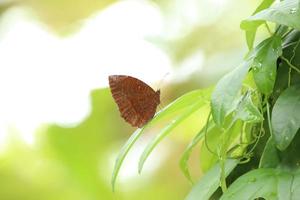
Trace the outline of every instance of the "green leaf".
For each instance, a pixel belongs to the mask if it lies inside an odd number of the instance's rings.
[[[204,136],[206,129],[207,129],[207,132],[211,131],[212,128],[216,126],[215,125],[213,122],[214,121],[209,121],[208,125],[204,126],[201,130],[193,139],[189,144],[185,150],[180,160],[180,167],[183,173],[188,180],[192,182],[192,177],[191,179],[190,173],[188,167],[188,162],[191,153],[194,148]],[[205,127],[207,126],[207,128]]]
[[[221,170],[220,165],[219,163],[218,163],[202,177],[198,183],[193,187],[191,191],[186,198],[186,200],[208,200],[211,196],[217,189],[219,187]],[[238,162],[237,160],[229,159],[228,159],[225,164],[225,173],[227,177],[233,169],[237,166]]]
[[[246,30],[245,32],[247,45],[249,50],[250,50],[254,47],[253,46],[255,40],[257,29],[261,24],[264,24],[261,22],[259,22],[253,25],[255,26],[249,30]],[[243,27],[243,25],[240,26]]]
[[[287,0],[277,3],[276,5],[269,8],[261,11],[250,17],[246,20],[244,21],[244,25],[242,25],[247,27],[260,22],[263,20],[273,22],[275,23],[284,25],[300,30],[300,18],[299,5],[299,1],[293,0]]]
[[[260,43],[250,54],[250,57],[252,61],[251,65],[253,74],[254,80],[260,92],[267,95],[271,93],[275,84],[277,64],[276,62],[279,56],[282,54],[281,41],[280,37],[279,37],[275,35],[275,36],[269,38]]]
[[[284,25],[277,25],[276,28],[276,32],[274,33],[282,38],[286,36],[284,36],[287,32],[288,34],[289,29],[290,28]],[[281,45],[284,46],[284,45],[285,44]]]
[[[264,145],[264,150],[261,157],[259,167],[262,168],[279,168],[287,169],[291,171],[298,170],[300,165],[298,152],[300,147],[300,129],[299,129],[294,138],[288,147],[283,151],[279,151],[276,146],[275,141],[269,137],[267,142],[265,146]]]
[[[287,148],[293,139],[300,126],[300,84],[291,86],[291,87],[287,89],[280,95],[273,108],[272,115],[272,125],[274,137],[277,146],[281,151]]]
[[[220,138],[221,138],[225,135],[224,134],[221,129],[221,128],[215,125],[210,129],[206,135],[206,140],[207,146],[203,141],[203,145],[201,145],[200,149],[200,153],[199,157],[200,161],[200,165],[201,171],[205,173],[206,172],[208,171],[215,165],[219,158],[216,154],[217,154],[221,145]]]
[[[296,198],[291,198],[292,196],[292,187],[294,179],[294,175],[290,173],[283,173],[285,172],[278,174],[278,180],[277,189],[278,193],[277,195],[279,200],[294,199]],[[299,197],[300,196],[296,197],[299,198]]]
[[[117,178],[120,168],[127,154],[133,145],[141,135],[143,130],[144,129],[137,129],[131,136],[127,141],[123,147],[122,148],[116,159],[113,172],[112,175],[112,179],[111,184],[112,182],[112,188],[114,192],[116,179]]]
[[[280,159],[280,167],[291,170],[298,170],[300,165],[299,155],[300,143],[300,129],[299,129],[294,138],[288,147],[283,151],[277,151],[278,154]]]
[[[228,189],[221,198],[221,200],[241,200],[239,199],[248,200],[252,200],[258,198],[262,198],[270,200],[274,199],[275,200],[297,199],[300,197],[295,195],[295,194],[299,195],[300,184],[299,183],[300,174],[299,173],[286,172],[281,170],[269,168],[270,169],[261,168],[249,172],[238,178]]]
[[[198,110],[209,102],[203,101],[198,101],[197,103],[190,107],[189,108],[187,111],[178,116],[173,120],[166,126],[163,129],[153,140],[149,142],[142,154],[139,161],[139,173],[141,173],[143,167],[145,162],[150,154],[159,142],[164,138],[177,126],[183,121],[187,118],[191,116],[192,114]]]
[[[177,112],[183,110],[181,109],[186,109],[191,106],[195,104],[199,101],[204,102],[202,101],[209,102],[211,93],[213,88],[211,86],[210,88],[204,89],[200,89],[189,92],[181,96],[158,112],[156,114],[154,118],[145,125],[145,129],[151,126],[156,124],[166,117]]]
[[[207,88],[209,89],[204,89],[192,91],[183,95],[171,103],[156,114],[154,118],[150,121],[141,129],[137,129],[128,140],[122,148],[116,159],[113,172],[112,175],[112,186],[113,190],[114,190],[117,177],[121,166],[126,156],[133,145],[141,135],[142,135],[146,128],[156,124],[166,117],[184,109],[186,109],[200,101],[201,102],[209,102],[209,97],[212,90],[212,88]]]
[[[264,21],[260,21],[250,22],[247,20],[243,20],[240,25],[241,29],[245,30],[246,35],[246,39],[248,47],[251,50],[253,48],[253,44],[254,42],[256,33],[259,26],[263,24]],[[263,0],[262,2],[257,8],[253,14],[253,15],[271,6],[275,0]]]
[[[210,131],[207,132],[206,139],[207,145],[203,144],[202,146],[201,144],[200,157],[200,165],[202,172],[206,172],[212,168],[218,160],[220,156],[216,155],[219,154],[222,146],[223,140],[226,138],[228,146],[228,150],[235,146],[239,143],[242,125],[242,121],[238,120],[234,124],[226,133],[221,129],[224,129],[217,126],[213,126]],[[226,119],[224,124],[226,128],[227,127],[231,124],[233,119],[232,115],[229,115]],[[236,149],[235,153],[238,153],[238,150],[242,150],[240,149],[244,147],[239,147],[239,149]],[[230,137],[226,137],[225,135],[226,134],[230,134]],[[208,144],[209,150],[207,147]],[[240,155],[235,155],[238,156]]]
[[[276,146],[274,141],[272,137],[269,137],[269,138],[266,144],[262,155],[260,160],[259,167],[262,168],[276,168],[280,162],[280,159],[278,155]]]
[[[238,105],[236,110],[235,113],[235,117],[234,115],[235,120],[240,119],[245,122],[250,123],[256,123],[261,121],[264,119],[262,115],[258,109],[253,103],[251,97],[251,93],[249,92],[247,92]]]
[[[212,115],[215,122],[218,126],[223,126],[225,117],[232,111],[234,107],[234,103],[238,93],[242,85],[242,82],[247,73],[249,68],[249,64],[248,62],[244,62],[244,63],[229,73],[224,76],[217,84],[215,89],[212,94],[211,101],[211,103]]]
[[[290,190],[292,194],[292,195],[291,199],[293,200],[299,198],[300,194],[300,177],[299,172],[298,175],[297,173],[295,177],[294,175],[293,183]]]
[[[259,6],[257,8],[253,14],[255,14],[267,8],[268,8],[273,4],[275,0],[263,0]]]

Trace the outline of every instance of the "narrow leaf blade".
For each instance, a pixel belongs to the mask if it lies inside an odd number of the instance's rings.
[[[192,106],[185,112],[182,114],[178,116],[173,120],[147,145],[140,158],[139,163],[139,173],[141,173],[143,167],[145,162],[149,156],[150,154],[160,141],[164,138],[177,126],[183,121],[190,116],[195,112],[200,109],[204,104],[205,106],[205,102],[199,101],[199,102]]]
[[[174,113],[183,109],[185,109],[191,106],[199,101],[203,101],[208,102],[212,91],[212,87],[210,88],[204,89],[200,89],[189,92],[176,99],[176,100],[172,102],[160,111],[156,113],[156,114],[153,119],[146,124],[146,128],[156,124],[166,117],[173,114]]]
[[[122,148],[116,159],[112,175],[112,179],[111,184],[112,182],[112,188],[114,192],[115,187],[115,183],[121,166],[126,156],[133,145],[141,135],[143,131],[143,129],[137,129],[131,136],[127,141],[123,147]]]
[[[124,160],[129,151],[140,136],[142,135],[146,128],[156,124],[166,117],[173,114],[174,113],[183,109],[186,109],[193,105],[199,101],[206,102],[208,103],[210,94],[211,94],[212,88],[209,88],[205,89],[201,89],[192,91],[183,95],[171,103],[163,109],[156,114],[154,118],[150,121],[141,129],[137,129],[130,137],[122,148],[116,159],[113,172],[112,175],[112,180],[111,180],[113,191],[115,188],[115,184],[119,171]]]
[[[191,153],[194,148],[204,136],[206,130],[206,128],[208,133],[215,125],[211,120],[206,126],[201,129],[201,130],[193,139],[189,144],[185,150],[180,160],[180,166],[181,170],[187,179],[191,182],[192,182],[192,177],[191,179],[190,173],[188,167],[188,161],[190,157]],[[206,127],[207,125],[207,129]]]

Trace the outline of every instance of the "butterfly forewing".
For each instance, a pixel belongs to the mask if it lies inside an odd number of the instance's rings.
[[[129,123],[133,126],[137,127],[141,127],[151,119],[152,119],[155,113],[157,106],[160,102],[159,97],[159,92],[155,92],[152,88],[145,83],[135,78],[130,76],[118,75],[109,76],[109,83],[112,95],[118,106],[122,117]]]

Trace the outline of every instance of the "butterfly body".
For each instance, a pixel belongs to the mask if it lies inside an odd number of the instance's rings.
[[[130,76],[122,75],[110,75],[109,78],[109,84],[113,98],[117,104],[122,117],[130,124],[135,127],[141,127],[145,125],[150,119],[152,119],[156,111],[157,106],[160,104],[160,91],[155,91],[149,86],[145,83],[138,79]]]

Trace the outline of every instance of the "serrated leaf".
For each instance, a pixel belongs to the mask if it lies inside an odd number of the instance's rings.
[[[205,174],[195,186],[194,185],[191,191],[188,195],[185,200],[208,200],[214,192],[218,189],[220,181],[221,168],[219,163],[218,163]],[[225,165],[225,175],[228,176],[233,169],[237,166],[238,162],[237,160],[229,159],[227,159]]]
[[[234,104],[234,100],[235,100],[240,89],[242,85],[242,82],[247,73],[249,68],[249,64],[248,62],[244,62],[244,63],[229,73],[224,76],[217,84],[214,91],[213,91],[211,99],[211,103],[212,115],[215,122],[218,126],[223,126],[225,117],[232,111]]]
[[[274,35],[260,43],[250,54],[252,71],[253,73],[254,80],[260,92],[267,95],[271,93],[273,89],[275,83],[277,68],[277,64],[276,62],[279,56],[282,54],[281,39],[279,36]]]
[[[291,87],[287,89],[280,95],[275,104],[273,108],[272,115],[272,125],[274,137],[277,146],[281,151],[287,148],[293,139],[295,135],[300,127],[300,84],[291,86]]]

